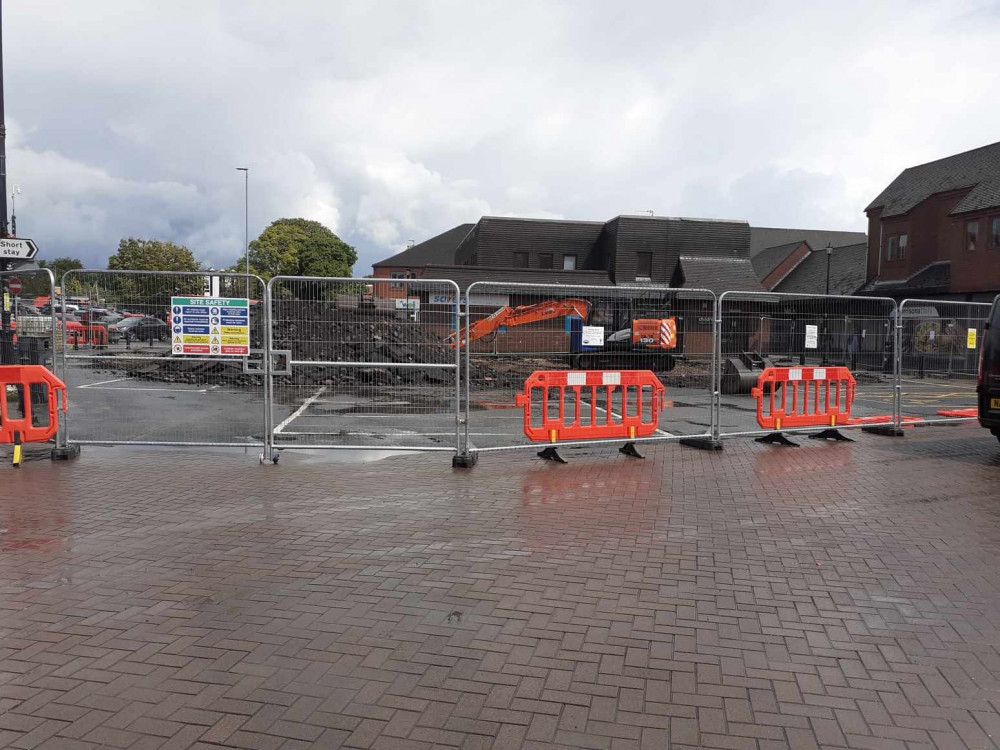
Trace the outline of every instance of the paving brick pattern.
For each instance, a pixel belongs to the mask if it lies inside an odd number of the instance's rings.
[[[858,443],[779,449],[736,440],[716,455],[668,445],[649,450],[646,462],[609,452],[566,451],[570,465],[541,464],[522,453],[488,456],[471,473],[454,472],[440,455],[404,457],[366,465],[324,463],[287,456],[279,467],[259,467],[244,455],[89,449],[77,463],[32,462],[0,473],[0,747],[39,750],[231,748],[286,750],[301,748],[592,748],[603,750],[679,748],[987,748],[1000,737],[1000,445],[972,426],[917,430],[902,440],[858,435]]]

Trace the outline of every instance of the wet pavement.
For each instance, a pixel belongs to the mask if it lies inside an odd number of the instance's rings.
[[[977,426],[917,428],[898,439],[852,433],[854,444],[822,444],[802,438],[798,449],[769,448],[746,440],[728,441],[724,452],[706,453],[671,445],[645,446],[646,461],[627,459],[613,450],[563,450],[569,465],[543,464],[524,452],[490,454],[470,472],[452,470],[445,455],[409,455],[367,463],[329,461],[319,454],[286,454],[278,466],[258,466],[255,453],[88,448],[77,462],[28,461],[20,470],[0,466],[0,747],[75,750],[79,748],[519,748],[994,748],[1000,720],[1000,444]]]

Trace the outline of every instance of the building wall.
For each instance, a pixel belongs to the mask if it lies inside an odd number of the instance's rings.
[[[994,217],[1000,216],[1000,207],[989,210],[972,213],[953,218],[948,233],[955,248],[951,266],[951,287],[953,291],[967,293],[1000,291],[1000,248],[989,247],[990,220]],[[965,235],[966,220],[979,219],[979,243],[974,251],[966,250]]]

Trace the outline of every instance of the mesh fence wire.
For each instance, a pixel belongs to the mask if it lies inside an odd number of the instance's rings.
[[[894,329],[896,302],[887,298],[736,292],[720,294],[719,369],[719,426],[720,436],[765,433],[757,421],[757,400],[750,394],[765,367],[847,367],[857,381],[851,421],[856,425],[893,421],[895,394],[894,363]]]
[[[903,416],[931,422],[971,419],[976,418],[978,363],[991,307],[989,303],[908,299],[899,304],[899,349],[900,409]]]
[[[279,371],[271,377],[271,428],[276,448],[326,448],[456,450],[458,435],[458,356],[453,342],[459,326],[458,288],[453,282],[429,280],[383,281],[346,278],[275,277],[269,284],[271,312],[271,345]]]
[[[648,370],[653,372],[665,389],[664,409],[659,413],[657,430],[641,440],[673,440],[689,437],[709,437],[711,430],[714,294],[707,290],[633,286],[606,287],[476,282],[467,291],[463,345],[465,352],[464,410],[467,415],[464,450],[497,450],[526,447],[534,444],[524,433],[525,408],[529,409],[529,426],[556,420],[571,429],[566,434],[593,433],[593,440],[602,440],[607,428],[636,415],[628,410],[649,407],[649,400],[622,394],[621,390],[570,386],[563,395],[528,389],[529,406],[519,407],[514,396],[525,391],[525,381],[535,372]],[[557,432],[549,440],[562,444],[579,442],[581,438],[561,438]]]
[[[230,274],[82,270],[67,272],[62,279],[58,316],[64,335],[60,372],[70,391],[70,411],[67,418],[67,440],[76,443],[204,445],[229,446],[264,445],[266,436],[266,391],[262,372],[266,332],[263,282],[258,277]],[[222,309],[244,298],[249,341],[248,353],[228,356],[224,351],[246,351],[230,344],[246,339],[243,333],[231,339],[229,317],[210,314],[218,308],[204,307],[205,318],[175,314],[174,299],[194,299],[199,306],[217,299]]]

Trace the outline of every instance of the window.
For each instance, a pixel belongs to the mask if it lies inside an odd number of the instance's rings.
[[[995,216],[990,219],[991,224],[990,233],[990,247],[995,248],[1000,248],[1000,216]]]
[[[563,255],[563,270],[577,270],[577,255]]]
[[[966,222],[965,236],[966,240],[966,247],[968,251],[973,251],[977,249],[978,244],[979,222],[978,220],[971,220]]]
[[[553,269],[553,254],[549,253],[543,253],[539,255],[539,268],[546,269]]]
[[[886,257],[887,260],[901,260],[905,258],[908,241],[908,234],[891,235],[887,238]]]
[[[637,255],[637,265],[636,278],[643,278],[652,279],[652,253],[648,252],[639,252]]]
[[[403,279],[407,277],[407,274],[404,272],[390,272],[390,278],[395,279]],[[403,289],[403,284],[398,282],[390,284],[390,288],[395,289]]]
[[[513,256],[514,262],[514,267],[523,268],[528,268],[528,252],[514,252]]]

